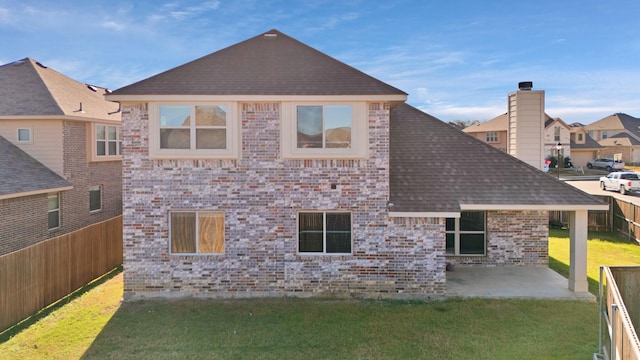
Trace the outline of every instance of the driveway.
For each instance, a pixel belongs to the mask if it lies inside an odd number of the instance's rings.
[[[595,180],[590,180],[588,181],[566,181],[566,183],[571,185],[585,192],[593,195],[608,196],[612,196],[637,205],[640,205],[640,193],[631,193],[626,195],[622,195],[618,192],[612,191],[607,191],[601,190],[599,185],[599,181]]]

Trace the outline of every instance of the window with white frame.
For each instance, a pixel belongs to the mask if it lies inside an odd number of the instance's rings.
[[[486,234],[485,230],[486,226],[485,211],[462,211],[459,218],[446,218],[446,255],[462,255],[466,256],[481,255],[485,255],[486,251]]]
[[[89,188],[89,208],[90,212],[96,212],[102,210],[102,186],[98,185],[99,186],[93,186]]]
[[[170,250],[172,254],[224,254],[225,239],[224,222],[224,212],[220,211],[173,211],[169,213],[170,227]]]
[[[491,143],[499,142],[498,141],[498,132],[487,132],[486,135],[486,142]]]
[[[95,127],[95,157],[100,159],[120,157],[122,154],[122,139],[121,128],[120,126],[96,124]]]
[[[603,139],[607,139],[608,137],[608,132],[606,130],[602,130],[601,134],[602,138]]]
[[[368,122],[366,116],[366,103],[354,102],[356,103],[283,103],[283,125],[282,148],[284,158],[296,158],[300,159],[319,158],[366,158],[368,150]]]
[[[352,230],[351,219],[351,214],[348,212],[300,212],[298,215],[298,249],[299,253],[336,254],[347,254],[351,253]]]
[[[60,227],[60,193],[49,193],[48,196],[48,230],[52,230],[56,229]]]
[[[18,143],[31,143],[32,141],[32,132],[30,128],[18,128],[17,131],[17,139]]]
[[[560,127],[555,127],[554,130],[554,142],[560,142],[560,131],[561,131]]]
[[[205,103],[202,104],[154,104],[150,110],[151,115],[150,128],[150,157],[155,158],[239,158],[238,122],[235,118],[235,104]]]
[[[578,133],[577,136],[578,136],[578,140],[576,141],[581,142],[585,141],[583,139],[583,135],[582,133]]]

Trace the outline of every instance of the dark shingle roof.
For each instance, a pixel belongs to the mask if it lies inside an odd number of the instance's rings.
[[[406,96],[406,93],[335,59],[276,30],[272,30],[149,78],[114,91],[111,96],[128,95],[399,95]]]
[[[27,58],[0,66],[0,116],[59,116],[89,118],[120,121],[121,113],[108,114],[118,109],[118,104],[106,101],[104,97],[106,89],[81,83],[55,71],[30,58]],[[81,102],[83,112],[78,112]]]
[[[570,145],[571,149],[596,149],[603,148],[603,146],[599,144],[599,143],[586,133],[584,133],[585,139],[585,140],[584,144],[578,144],[571,140]]]
[[[28,192],[41,191],[70,187],[71,183],[67,181],[51,170],[30,156],[22,150],[0,135],[0,177],[0,197],[5,197],[8,195]]]
[[[461,204],[472,205],[524,205],[539,206],[564,205],[603,206],[602,202],[591,196],[471,136],[466,134],[435,118],[406,104],[392,108],[391,113],[390,136],[390,202],[394,204],[390,211],[399,212],[459,212]]]

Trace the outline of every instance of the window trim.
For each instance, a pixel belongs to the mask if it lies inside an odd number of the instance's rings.
[[[314,210],[310,211],[302,210],[298,212],[296,218],[296,251],[298,255],[307,256],[347,256],[353,254],[353,239],[354,235],[353,222],[353,213],[349,211],[332,210],[328,211],[322,211]],[[331,253],[326,251],[326,218],[327,214],[349,214],[350,226],[350,252],[340,253]],[[303,213],[312,213],[316,214],[319,213],[323,214],[323,252],[308,252],[300,251],[300,215]]]
[[[33,142],[33,133],[32,128],[17,128],[16,133],[16,139],[18,143],[23,144],[32,144]],[[20,138],[20,134],[21,130],[26,130],[28,134],[28,140],[21,140]]]
[[[298,102],[282,102],[281,125],[281,153],[283,159],[367,159],[369,156],[369,125],[367,107],[367,103],[363,101],[302,101]],[[297,147],[297,106],[329,106],[331,105],[350,105],[352,109],[351,140],[351,148],[309,148],[301,149]]]
[[[122,128],[120,124],[92,123],[90,125],[90,134],[89,138],[90,146],[88,146],[89,152],[89,158],[92,161],[107,161],[122,160]],[[113,126],[116,130],[116,140],[108,140],[108,128]],[[98,155],[98,141],[105,141],[105,155]],[[97,126],[105,126],[105,139],[98,139],[97,136],[98,133]],[[116,143],[116,155],[109,155],[109,150],[108,146],[110,141]]]
[[[241,154],[240,150],[241,146],[241,132],[239,128],[240,121],[238,118],[238,102],[200,101],[193,102],[155,102],[149,103],[149,157],[152,159],[239,159]],[[227,113],[227,131],[226,135],[227,145],[227,149],[201,149],[197,150],[185,149],[160,149],[160,106],[190,106],[192,116],[194,116],[196,106],[225,106]],[[195,126],[195,121],[192,121],[192,126]]]
[[[460,217],[452,218],[455,221],[454,230],[446,230],[446,218],[445,221],[445,256],[468,257],[481,257],[487,255],[487,211],[482,211],[474,210],[472,211],[463,211],[460,213]],[[484,234],[484,239],[483,254],[460,254],[460,234]],[[460,228],[460,221],[463,216],[465,212],[483,212],[484,225],[482,231],[469,231],[471,230],[461,231]],[[454,253],[452,254],[446,252],[446,235],[452,233],[454,234]]]
[[[554,128],[554,142],[560,142],[561,140],[561,128],[559,126]]]
[[[101,212],[103,209],[103,189],[102,185],[95,185],[97,186],[93,186],[89,187],[89,211],[90,213],[94,213]],[[91,209],[91,192],[98,190],[99,194],[100,207],[96,209]]]
[[[227,245],[226,240],[226,215],[224,211],[218,210],[173,210],[168,212],[168,253],[172,256],[224,256],[226,253]],[[200,213],[215,213],[221,215],[223,223],[222,226],[223,227],[222,231],[223,251],[219,253],[202,253],[198,252],[199,243],[198,241],[199,229],[198,222]],[[194,231],[196,253],[178,252],[172,252],[172,224],[171,215],[174,213],[192,213],[196,215],[196,225]]]
[[[49,204],[49,199],[53,197],[57,197],[57,208],[53,209],[48,208],[47,217],[48,229],[49,231],[53,231],[59,229],[61,226],[61,199],[60,194],[61,193],[57,192],[55,193],[51,193],[47,194],[47,204]],[[57,212],[58,226],[54,227],[50,227],[49,218],[49,214],[54,213],[52,212]]]

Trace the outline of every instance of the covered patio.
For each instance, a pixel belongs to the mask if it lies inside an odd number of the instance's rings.
[[[595,296],[586,291],[571,291],[567,285],[568,280],[559,274],[546,267],[467,267],[459,266],[446,273],[447,297],[501,298],[540,299],[595,301]]]

